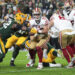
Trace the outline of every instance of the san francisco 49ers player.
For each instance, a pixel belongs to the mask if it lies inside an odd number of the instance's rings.
[[[30,61],[30,62],[25,66],[30,67],[34,65],[35,57],[35,53],[37,50],[37,52],[39,58],[39,62],[37,70],[38,69],[42,69],[43,68],[42,59],[43,55],[42,46],[46,41],[48,38],[48,31],[47,30],[48,26],[47,26],[49,22],[47,18],[46,17],[42,17],[41,10],[39,8],[35,8],[35,10],[33,10],[33,17],[30,21],[30,25],[32,29],[31,32],[32,35],[30,37],[31,41],[29,53],[30,53],[31,60]],[[35,50],[35,49],[36,49],[36,50]]]
[[[74,8],[67,2],[66,4],[65,2],[63,13],[66,19],[70,20],[72,24],[74,31],[75,29],[75,8]],[[71,44],[69,45],[72,49],[74,54],[75,54],[75,44]]]
[[[75,29],[75,21],[74,17],[75,19],[74,13],[75,15],[75,8],[72,7],[69,2],[67,2],[64,4],[64,8],[63,13],[66,19],[70,20],[72,24],[74,31]],[[70,44],[69,47],[71,47],[73,51],[74,55],[75,53],[75,44]]]
[[[59,41],[61,46],[64,57],[66,58],[69,64],[68,65],[67,67],[71,68],[71,67],[73,67],[73,61],[74,61],[74,54],[73,54],[73,51],[72,48],[68,45],[73,44],[75,39],[74,39],[75,38],[75,31],[73,30],[72,24],[71,24],[70,20],[68,20],[63,16],[63,6],[65,6],[61,3],[58,4],[59,10],[55,14],[53,14],[53,16],[51,17],[51,19],[50,19],[50,25],[49,25],[50,27],[54,27],[57,31],[56,32],[52,32],[59,37]],[[73,59],[71,61],[69,55],[70,54],[71,58]],[[70,53],[68,54],[68,53]]]

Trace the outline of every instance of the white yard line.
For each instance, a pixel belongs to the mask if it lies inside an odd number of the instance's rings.
[[[39,71],[41,72],[44,71],[42,72],[47,71],[55,71],[57,69],[65,69],[63,68],[44,68],[46,69],[37,70],[36,68],[34,69],[29,69],[31,68],[27,69],[26,68],[23,70],[19,70],[13,71],[15,70],[11,71],[0,71],[0,73],[14,73],[18,72],[16,73],[25,72],[38,72]]]

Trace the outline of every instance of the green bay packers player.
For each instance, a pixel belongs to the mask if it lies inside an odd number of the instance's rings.
[[[12,34],[16,31],[21,27],[15,20],[10,20],[7,22],[3,22],[5,23],[0,24],[0,44],[1,48],[0,55],[0,61],[2,61],[7,51],[7,49],[5,49],[5,45],[7,40],[7,37],[8,39],[11,35]]]
[[[61,64],[57,63],[58,64],[53,64],[54,60],[55,62],[56,57],[61,57],[57,50],[52,46],[51,46],[49,42],[47,42],[46,45],[42,45],[44,46],[43,49],[45,46],[45,50],[43,52],[43,56],[42,63],[43,61],[43,66],[50,67],[61,67]]]
[[[24,47],[24,43],[28,38],[29,40],[28,34],[29,36],[29,27],[28,29],[29,25],[28,20],[30,20],[31,16],[26,14],[21,13],[17,13],[19,14],[16,14],[15,18],[16,16],[17,20],[16,18],[17,22],[20,18],[24,20],[22,22],[20,21],[21,26],[22,25],[21,29],[14,33],[14,35],[13,35],[9,38],[8,39],[5,47],[7,48],[5,49],[8,49],[15,44],[15,49],[13,53],[12,58],[10,64],[11,66],[15,66],[14,61],[18,54],[19,54],[19,50],[23,47]]]

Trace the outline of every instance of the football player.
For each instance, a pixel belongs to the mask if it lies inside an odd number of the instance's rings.
[[[57,63],[58,64],[53,63],[55,62],[55,58],[57,57],[61,57],[58,52],[54,47],[49,44],[49,42],[47,42],[46,45],[47,45],[44,51],[43,52],[43,57],[42,61],[44,66],[49,67],[61,67],[61,64]],[[45,46],[44,44],[44,46],[43,49]]]
[[[31,40],[29,53],[30,53],[31,58],[30,62],[25,66],[29,67],[34,65],[35,57],[35,49],[36,49],[39,59],[38,69],[42,69],[43,68],[42,59],[43,55],[42,46],[46,41],[48,38],[48,31],[47,33],[48,22],[49,22],[47,18],[46,17],[42,17],[41,12],[42,11],[38,8],[35,8],[35,10],[33,10],[33,17],[30,21],[30,27],[32,28],[30,34],[31,32],[30,40]],[[33,31],[33,32],[32,33],[32,31]]]
[[[54,33],[55,34],[58,35],[59,38],[59,41],[62,49],[62,51],[69,64],[68,65],[67,67],[73,67],[73,60],[74,60],[74,55],[71,47],[68,45],[73,44],[75,39],[74,38],[75,38],[75,31],[73,29],[71,22],[68,20],[63,16],[63,11],[62,11],[63,10],[63,4],[62,3],[59,3],[58,7],[59,7],[59,10],[57,11],[57,13],[53,14],[53,16],[51,17],[51,20],[50,20],[50,27],[54,27],[55,29],[59,31]],[[73,59],[70,61],[70,58],[69,58],[68,52],[70,54],[71,58]],[[72,61],[72,62],[71,62]]]
[[[0,55],[0,61],[1,63],[5,55],[8,50],[6,49],[5,48],[5,44],[7,40],[7,37],[8,39],[11,35],[12,34],[16,31],[21,27],[15,20],[8,20],[8,22],[3,22],[5,23],[0,24],[0,44],[1,48]]]
[[[22,29],[20,29],[14,33],[15,34],[8,38],[8,39],[6,43],[5,48],[8,49],[15,44],[15,49],[13,53],[12,58],[10,64],[11,66],[15,66],[14,61],[19,53],[19,50],[23,47],[24,49],[24,42],[29,39],[29,27],[28,29],[29,25],[28,21],[30,20],[31,16],[27,14],[19,13],[18,14],[17,13],[15,17],[18,22],[19,24],[20,22],[21,28]],[[21,17],[22,20],[20,20]]]

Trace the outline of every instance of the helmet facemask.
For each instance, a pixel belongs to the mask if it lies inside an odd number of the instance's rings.
[[[68,15],[69,15],[69,14],[71,11],[71,7],[69,3],[66,3],[64,6],[64,8]]]
[[[39,8],[35,8],[35,10],[33,10],[33,18],[36,20],[40,20],[41,16],[41,10]]]

